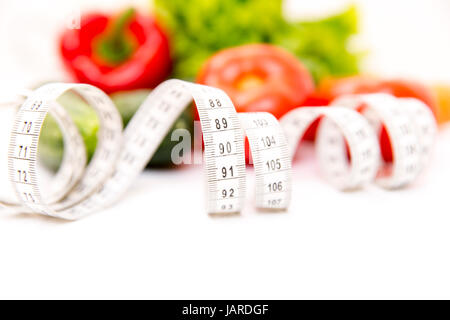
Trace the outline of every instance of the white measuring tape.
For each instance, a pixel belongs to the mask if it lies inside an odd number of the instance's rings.
[[[263,112],[255,113],[239,113],[239,117],[246,133],[252,155],[256,178],[256,207],[264,209],[285,209],[289,206],[291,193],[291,159],[289,154],[288,145],[283,130],[278,121],[272,114]]]
[[[256,175],[256,208],[282,210],[289,206],[291,195],[291,158],[304,132],[315,119],[323,116],[316,140],[319,161],[326,178],[340,190],[354,189],[374,180],[389,188],[402,186],[413,181],[423,168],[429,156],[436,129],[432,114],[422,103],[412,99],[398,99],[382,95],[348,96],[338,100],[333,104],[346,107],[316,107],[295,109],[284,116],[279,122],[269,113],[237,113],[229,97],[222,90],[178,80],[168,80],[154,89],[123,131],[120,115],[109,97],[99,89],[85,84],[48,84],[30,93],[15,116],[8,149],[8,175],[18,199],[1,203],[12,211],[36,213],[73,220],[112,204],[127,190],[151,158],[175,121],[193,98],[198,111],[204,139],[204,156],[207,186],[207,211],[211,214],[222,214],[240,212],[244,205],[246,184],[244,138],[248,138]],[[51,113],[62,129],[64,141],[64,154],[62,164],[52,183],[43,186],[37,168],[37,154],[40,132],[47,113]],[[57,103],[58,97],[70,90],[75,91],[95,110],[100,123],[96,150],[89,164],[81,135],[65,109]],[[387,177],[376,177],[380,167],[380,153],[375,126],[382,122],[388,130],[393,146],[395,159],[392,174]],[[365,104],[364,114],[351,110]],[[348,145],[350,160],[347,154]]]
[[[385,188],[391,189],[403,187],[413,182],[419,175],[428,162],[430,157],[437,130],[436,122],[432,113],[426,105],[417,99],[396,98],[388,94],[344,95],[332,103],[333,108],[321,107],[298,108],[285,115],[280,121],[285,129],[292,157],[302,137],[310,125],[320,117],[324,117],[319,126],[316,141],[317,152],[320,165],[325,178],[338,188],[344,190],[355,189],[373,181]],[[394,159],[392,165],[384,164],[381,160],[379,142],[378,138],[383,123],[387,131],[392,145]],[[354,111],[360,110],[361,114]]]
[[[305,132],[314,121],[320,117],[324,117],[319,125],[316,140],[317,154],[322,172],[327,180],[339,189],[346,190],[358,188],[374,179],[378,169],[379,159],[379,153],[378,140],[366,119],[358,113],[352,110],[343,108],[315,107],[307,107],[293,110],[282,117],[280,121],[285,130],[290,147],[290,152],[293,157],[299,143]],[[346,141],[348,144],[351,161],[347,157]]]
[[[414,181],[420,174],[426,166],[429,161],[437,132],[437,126],[434,116],[429,108],[422,102],[416,99],[402,98],[396,98],[387,94],[370,94],[368,95],[353,95],[343,96],[334,101],[331,105],[349,107],[355,109],[361,109],[362,114],[367,118],[374,132],[378,136],[383,124],[386,129],[391,143],[393,155],[393,161],[392,165],[381,164],[381,168],[375,181],[381,186],[388,189],[400,188],[406,186]]]
[[[252,155],[255,160],[256,184],[256,203],[258,208],[273,209],[286,209],[290,199],[290,161],[287,150],[287,143],[278,122],[268,113],[241,114],[239,118],[232,103],[224,92],[218,89],[177,80],[169,80],[157,87],[144,102],[123,132],[120,115],[107,95],[93,86],[82,84],[48,84],[32,92],[17,112],[10,137],[8,156],[8,172],[19,203],[14,205],[3,203],[11,209],[22,212],[34,212],[66,219],[76,219],[113,203],[124,193],[151,158],[172,125],[193,98],[199,113],[205,148],[204,156],[207,182],[207,211],[212,214],[232,213],[241,211],[245,197],[245,164],[244,131],[249,138]],[[43,191],[37,168],[37,153],[40,133],[45,117],[49,112],[53,115],[61,127],[64,140],[64,153],[62,165],[49,190]],[[90,162],[86,167],[86,153],[81,136],[66,111],[56,101],[64,92],[73,90],[86,100],[97,114],[100,122],[97,147]]]

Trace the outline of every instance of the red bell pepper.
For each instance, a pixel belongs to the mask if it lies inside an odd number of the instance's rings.
[[[94,85],[109,93],[117,91],[145,88],[154,88],[168,76],[171,70],[171,63],[169,47],[169,42],[165,34],[152,17],[139,14],[133,9],[129,9],[117,16],[109,16],[98,13],[85,14],[81,19],[80,29],[66,30],[62,35],[60,41],[60,52],[65,65],[77,81]]]

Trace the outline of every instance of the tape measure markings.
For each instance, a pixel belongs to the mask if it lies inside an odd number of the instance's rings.
[[[328,181],[339,189],[344,190],[359,188],[373,179],[377,171],[379,159],[379,154],[376,135],[371,131],[366,119],[356,112],[342,108],[314,107],[303,107],[292,110],[280,119],[290,146],[290,153],[292,158],[301,138],[312,123],[317,119],[324,117],[319,126],[316,139],[316,151],[321,170]],[[347,157],[345,141],[348,143],[351,161]]]
[[[362,114],[367,117],[374,131],[380,133],[381,123],[385,127],[390,138],[394,160],[392,165],[384,164],[380,173],[375,181],[381,186],[388,189],[392,189],[404,187],[413,182],[419,176],[428,160],[437,129],[434,118],[428,107],[418,100],[412,99],[399,99],[387,94],[370,94],[366,95],[353,95],[343,96],[334,101],[331,105],[348,107],[354,109],[362,108]]]
[[[263,112],[255,113],[240,113],[239,117],[243,126],[249,141],[250,150],[253,157],[253,164],[255,169],[256,191],[256,207],[264,209],[286,209],[289,205],[291,197],[291,161],[288,149],[287,141],[280,125],[274,116],[269,113]]]
[[[114,162],[113,155],[108,159],[101,159],[97,156],[109,148],[117,154],[121,146],[112,144],[108,145],[109,140],[114,140],[113,136],[104,136],[103,131],[111,129],[107,126],[116,126],[116,130],[119,134],[121,130],[121,118],[113,104],[105,94],[96,88],[86,85],[56,84],[49,84],[38,89],[26,100],[17,114],[10,140],[9,153],[10,179],[19,199],[33,211],[58,217],[57,211],[63,207],[72,205],[91,194],[102,177],[107,177],[109,169],[107,165],[101,166],[99,162],[105,163],[105,161]],[[45,116],[51,109],[56,117],[62,123],[66,125],[71,122],[66,113],[58,109],[57,98],[68,90],[74,90],[90,103],[97,113],[100,123],[99,133],[100,139],[93,157],[90,163],[83,171],[83,177],[72,177],[73,181],[79,179],[76,187],[68,196],[57,203],[48,204],[42,196],[36,168],[37,158],[38,136],[34,135],[32,139],[20,130],[19,124],[32,123],[36,134],[40,132]],[[24,172],[27,168],[29,172],[29,185],[17,183],[15,178],[16,172]],[[71,149],[78,148],[79,141],[70,138],[66,139],[69,155]],[[15,159],[27,159],[29,165],[25,167]],[[99,99],[104,99],[107,104],[99,103]],[[38,117],[29,114],[42,114]],[[69,133],[73,128],[69,124]],[[99,98],[94,102],[91,98]],[[96,177],[95,181],[92,176]],[[71,182],[70,178],[67,182]]]

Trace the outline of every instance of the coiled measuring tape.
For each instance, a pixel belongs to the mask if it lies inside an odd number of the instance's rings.
[[[387,189],[401,188],[413,182],[419,175],[429,161],[437,130],[436,122],[432,113],[426,105],[417,99],[398,98],[385,94],[370,94],[366,95],[349,95],[340,97],[332,103],[333,108],[310,107],[295,109],[284,116],[280,121],[285,130],[290,147],[291,156],[293,156],[301,138],[309,127],[317,118],[324,117],[319,124],[316,140],[316,145],[320,166],[325,178],[339,189],[346,190],[359,188],[372,181]],[[378,137],[383,124],[386,129],[392,145],[394,161],[392,165],[381,162],[379,142]]]
[[[205,147],[204,155],[207,186],[207,211],[212,214],[221,214],[241,211],[245,197],[245,160],[244,137],[247,136],[254,163],[256,179],[256,207],[264,209],[286,209],[290,203],[291,183],[291,159],[303,134],[316,119],[323,117],[318,129],[316,145],[320,165],[326,178],[339,189],[346,190],[358,188],[374,180],[385,188],[399,188],[414,181],[428,162],[436,132],[436,125],[431,111],[420,101],[413,99],[399,99],[385,94],[344,96],[333,102],[333,107],[303,107],[291,111],[278,122],[270,113],[237,113],[229,97],[221,90],[177,80],[169,80],[157,87],[146,99],[124,131],[119,113],[107,95],[93,86],[82,84],[48,84],[30,93],[15,116],[8,147],[8,173],[18,201],[1,202],[11,211],[36,213],[73,220],[114,203],[128,188],[153,155],[175,120],[193,98],[199,114]],[[51,184],[42,185],[37,168],[37,155],[40,133],[45,117],[49,112],[55,118],[62,130],[64,141],[64,154],[61,166]],[[65,109],[57,101],[58,97],[69,90],[76,91],[95,111],[99,120],[98,142],[94,155],[89,164],[81,135]],[[394,159],[389,175],[380,174],[381,162],[378,134],[381,124],[385,126],[392,144]]]
[[[84,84],[47,84],[31,93],[16,114],[9,140],[8,157],[8,174],[18,201],[1,203],[12,211],[31,212],[73,220],[114,203],[124,193],[151,158],[172,125],[193,98],[199,114],[205,147],[204,156],[207,185],[207,211],[211,214],[221,214],[241,211],[245,197],[245,164],[244,133],[248,136],[256,174],[256,206],[265,209],[286,209],[290,200],[290,171],[291,167],[287,143],[280,125],[272,115],[265,113],[237,114],[229,97],[222,90],[177,80],[169,80],[158,86],[147,98],[123,131],[121,117],[113,103],[105,93],[95,87]],[[64,141],[64,154],[62,163],[59,171],[47,190],[43,189],[37,169],[37,155],[40,131],[47,113],[52,114],[62,129]],[[58,97],[70,90],[77,92],[95,111],[99,120],[98,143],[93,157],[86,167],[86,151],[77,128],[64,108],[56,102]]]
[[[420,174],[426,166],[429,161],[437,132],[437,126],[434,116],[431,111],[424,103],[419,100],[410,98],[396,98],[387,94],[369,94],[365,95],[353,95],[343,96],[334,101],[331,105],[349,107],[353,109],[359,109],[368,120],[373,130],[378,137],[383,124],[391,142],[393,157],[393,161],[392,165],[382,164],[381,169],[376,179],[377,184],[388,189],[400,188],[406,186],[414,181]]]
[[[320,167],[325,178],[338,189],[347,190],[358,188],[374,179],[378,169],[380,156],[377,138],[366,119],[361,115],[353,110],[342,108],[316,107],[306,107],[292,110],[280,119],[289,143],[291,156],[293,157],[301,139],[306,131],[315,120],[324,117],[320,123],[316,138],[316,151]],[[346,142],[348,145],[351,161],[348,160]]]

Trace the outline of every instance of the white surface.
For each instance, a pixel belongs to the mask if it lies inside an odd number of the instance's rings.
[[[123,201],[114,207],[77,222],[69,223],[36,216],[0,216],[0,297],[85,298],[341,298],[432,298],[449,297],[450,283],[448,246],[450,242],[448,198],[450,150],[450,129],[441,134],[432,168],[423,180],[407,191],[389,192],[373,187],[355,193],[341,193],[332,189],[319,178],[312,154],[308,151],[295,166],[293,203],[289,213],[268,214],[254,212],[250,198],[245,212],[240,216],[225,218],[211,218],[204,213],[202,170],[196,166],[174,171],[149,171],[142,175]]]
[[[450,1],[446,0],[354,0],[334,0],[332,6],[328,7],[331,12],[340,4],[357,3],[360,10],[361,18],[360,22],[361,36],[357,37],[354,42],[355,47],[364,51],[368,49],[368,54],[365,60],[364,67],[367,72],[388,77],[410,77],[414,79],[421,79],[427,81],[443,81],[450,82],[450,64],[448,60],[450,53]],[[331,0],[310,1],[300,0],[286,0],[286,13],[293,17],[302,16],[302,12],[308,12],[322,3],[326,3]]]
[[[270,214],[253,212],[251,197],[243,215],[227,218],[211,218],[204,213],[202,170],[196,166],[174,171],[149,171],[144,173],[123,201],[114,207],[77,222],[69,223],[36,216],[0,215],[0,298],[325,298],[450,298],[450,255],[450,217],[448,196],[450,180],[450,128],[441,131],[436,148],[436,156],[427,174],[413,187],[403,191],[389,192],[373,187],[354,193],[339,193],[320,180],[311,152],[306,152],[294,166],[294,195],[290,213]],[[378,1],[379,6],[365,2],[363,8],[373,36],[364,40],[377,50],[371,58],[372,70],[404,75],[417,75],[425,79],[439,80],[449,76],[449,45],[441,39],[448,39],[449,20],[435,17],[449,17],[448,1],[432,1],[427,10],[422,10],[428,1]],[[21,61],[11,42],[2,42],[0,87],[23,86],[40,79],[59,78],[61,71],[49,61],[52,56],[45,45],[32,53],[37,59],[28,59],[31,49],[25,50]],[[398,41],[394,34],[418,28],[435,31],[410,35],[403,41]],[[8,32],[8,39],[15,38],[3,23],[0,27],[0,41]],[[423,50],[408,50],[422,43],[424,48],[433,44],[432,55]],[[55,28],[36,26],[28,36]],[[10,3],[0,2],[0,21],[5,22],[3,6]],[[51,12],[40,20],[51,24]],[[42,1],[47,4],[33,10],[47,10],[49,1]],[[403,22],[399,30],[394,22],[401,18]],[[0,181],[1,191],[7,181]],[[29,43],[25,40],[19,43],[24,46]],[[41,69],[50,65],[48,72]],[[403,9],[407,2],[410,10]]]

